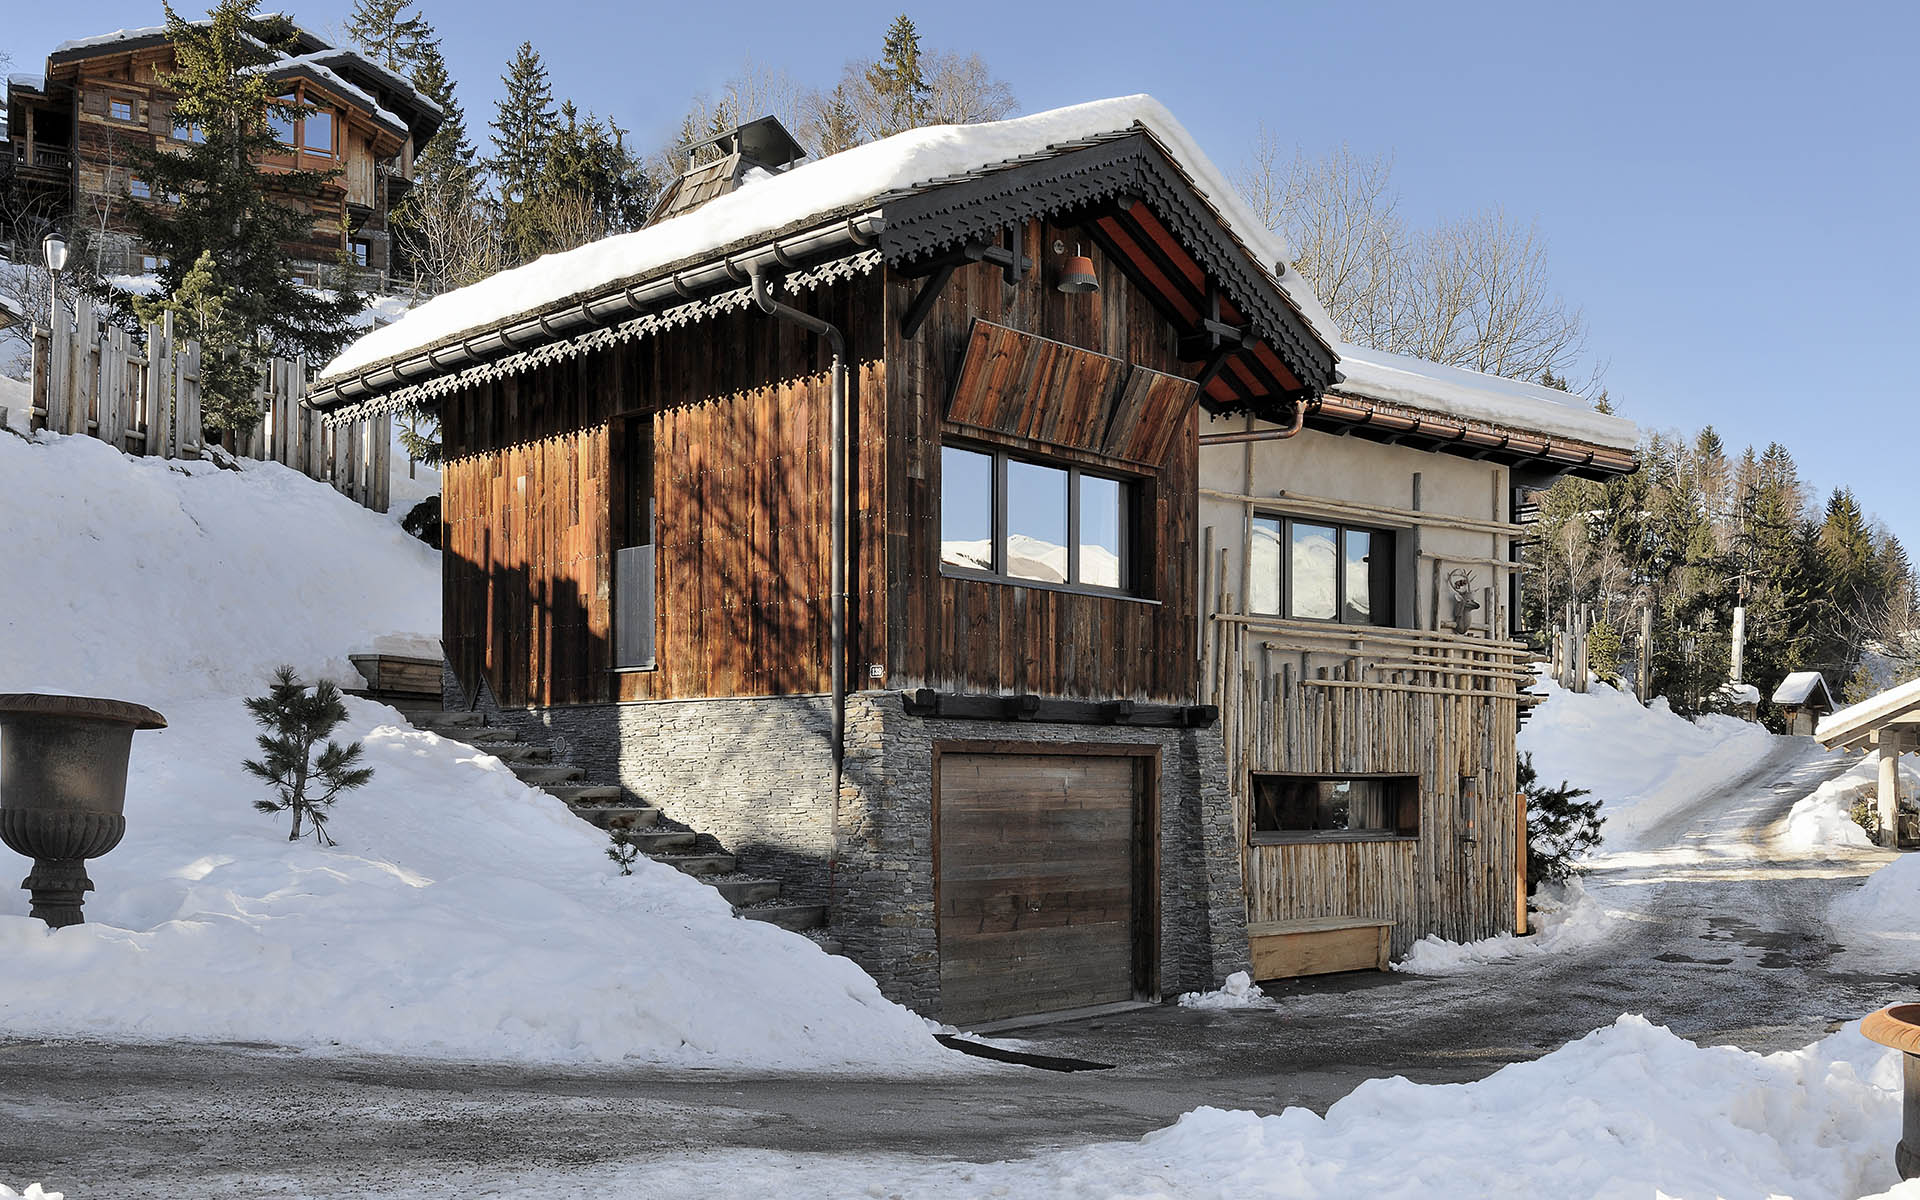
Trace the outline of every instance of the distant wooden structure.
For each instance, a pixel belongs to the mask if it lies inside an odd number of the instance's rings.
[[[95,438],[131,455],[191,459],[209,454],[202,427],[199,342],[176,335],[171,314],[144,329],[144,339],[110,321],[84,296],[75,298],[73,321],[33,329],[31,427]],[[331,427],[304,401],[310,372],[305,360],[270,359],[255,394],[263,417],[235,446],[236,456],[281,463],[328,484],[365,507],[384,513],[389,503],[391,418],[381,413]]]
[[[1771,697],[1771,702],[1783,714],[1788,726],[1787,732],[1792,735],[1813,736],[1820,721],[1835,710],[1836,706],[1822,674],[1816,671],[1793,672],[1784,678]]]
[[[1819,722],[1814,736],[1828,748],[1855,749],[1871,746],[1879,752],[1877,804],[1879,841],[1888,846],[1911,844],[1915,841],[1914,819],[1901,813],[1899,789],[1899,758],[1902,753],[1920,750],[1920,680],[1913,680],[1833,713]]]

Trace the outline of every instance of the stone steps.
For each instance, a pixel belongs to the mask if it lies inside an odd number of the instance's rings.
[[[736,855],[699,851],[700,834],[694,830],[663,828],[660,809],[630,802],[622,786],[586,782],[582,768],[554,760],[552,748],[527,742],[511,727],[489,725],[483,712],[448,712],[430,707],[422,697],[400,709],[414,727],[431,731],[501,759],[521,781],[547,792],[582,820],[610,833],[618,830],[647,857],[705,882],[721,893],[739,919],[760,921],[805,934],[829,953],[840,953],[840,943],[826,932],[828,906],[782,901],[782,882],[741,872]]]
[[[775,903],[750,906],[736,906],[734,910],[736,916],[744,919],[768,922],[787,930],[796,932],[825,927],[827,910],[825,905],[811,904],[783,904]]]

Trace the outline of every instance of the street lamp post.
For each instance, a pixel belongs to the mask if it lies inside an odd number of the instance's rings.
[[[43,257],[49,273],[50,309],[50,327],[59,320],[59,308],[57,300],[57,276],[65,267],[68,255],[68,244],[62,235],[56,231],[47,233],[42,242]]]

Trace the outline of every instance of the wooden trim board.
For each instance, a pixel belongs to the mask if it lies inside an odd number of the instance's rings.
[[[1387,970],[1393,922],[1363,918],[1332,917],[1250,924],[1248,931],[1254,979],[1263,980],[1358,970]]]

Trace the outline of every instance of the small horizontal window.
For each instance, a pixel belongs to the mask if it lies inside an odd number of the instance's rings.
[[[1311,776],[1258,773],[1252,776],[1252,819],[1250,832],[1252,841],[1339,840],[1419,836],[1419,788],[1415,776],[1371,777]]]
[[[138,178],[131,178],[129,182],[129,192],[135,199],[151,199],[151,188],[147,182]]]
[[[134,117],[134,101],[117,97],[109,99],[109,113],[113,120],[132,121]]]

